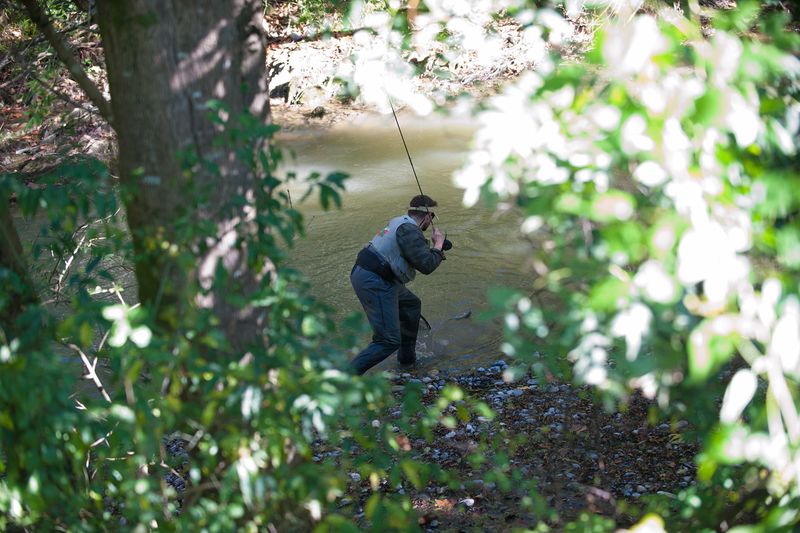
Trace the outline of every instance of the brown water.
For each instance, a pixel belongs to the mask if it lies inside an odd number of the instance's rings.
[[[422,312],[432,327],[430,332],[421,327],[418,345],[418,356],[423,367],[460,368],[484,365],[501,357],[502,330],[498,323],[479,320],[478,315],[487,308],[487,290],[500,284],[522,289],[527,281],[521,270],[526,248],[519,236],[519,216],[508,214],[500,215],[485,207],[464,208],[462,204],[462,191],[452,184],[452,175],[464,162],[474,130],[473,124],[435,117],[421,118],[402,115],[399,119],[423,191],[438,201],[439,227],[455,245],[441,266],[429,276],[419,275],[408,287],[422,299]],[[410,198],[419,192],[393,117],[371,117],[325,132],[312,131],[283,134],[283,143],[297,155],[290,165],[302,177],[314,170],[325,172],[337,170],[349,173],[342,208],[325,211],[312,199],[295,206],[305,215],[308,236],[292,250],[292,263],[309,278],[315,296],[335,308],[340,316],[362,309],[350,285],[349,276],[356,254],[390,218],[402,214]],[[295,184],[290,188],[292,198],[300,198],[304,188]],[[450,318],[472,310],[472,317],[460,321]],[[392,357],[377,368],[396,367],[396,358]]]

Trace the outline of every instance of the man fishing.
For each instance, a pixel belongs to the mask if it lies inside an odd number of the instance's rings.
[[[427,275],[434,271],[446,257],[442,251],[446,238],[437,228],[432,227],[431,241],[433,246],[429,247],[423,233],[432,223],[437,202],[428,196],[421,193],[411,199],[407,214],[391,219],[358,254],[350,278],[356,294],[363,307],[373,331],[372,342],[358,354],[351,364],[355,372],[361,375],[397,351],[399,364],[410,365],[416,361],[416,342],[421,314],[421,300],[404,286],[414,279],[417,271]]]

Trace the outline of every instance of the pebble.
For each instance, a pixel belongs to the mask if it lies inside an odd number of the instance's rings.
[[[509,388],[509,383],[499,379],[498,373],[509,367],[505,361],[499,359],[489,367],[480,367],[475,370],[479,375],[453,376],[432,369],[427,376],[415,378],[409,373],[403,373],[401,383],[425,383],[427,390],[443,389],[449,382],[466,387],[497,388],[489,391],[488,397],[498,415],[504,411],[502,407],[509,398],[517,398],[525,395],[526,390],[532,392],[538,387],[537,379],[530,377],[524,381],[527,387]],[[568,408],[563,399],[557,397],[548,399],[540,395],[533,394],[528,397],[531,401],[527,409],[514,409],[518,422],[539,423],[538,417],[551,417],[550,423],[543,425],[556,432],[564,431],[565,425],[552,420],[563,419]],[[451,440],[460,435],[473,435],[479,431],[494,434],[495,425],[505,426],[504,422],[494,421],[482,416],[476,416],[471,423],[466,423],[462,429],[451,430],[444,435],[444,439]],[[624,472],[623,477],[627,482],[621,492],[628,498],[639,498],[657,488],[635,483],[637,475],[632,472]],[[417,441],[414,446],[436,461],[445,460],[451,456],[450,452],[430,448],[424,441]],[[662,422],[653,429],[661,432],[669,432],[686,428],[690,425],[685,419],[674,423]],[[471,482],[471,487],[483,493],[496,490],[497,484],[478,479]],[[570,392],[572,387],[566,384],[544,384],[548,393]],[[601,430],[617,437],[624,437],[617,422],[603,426]],[[474,507],[476,500],[467,496],[458,502],[468,508]],[[695,482],[694,476],[684,475],[680,485],[684,487]],[[576,475],[573,471],[565,471],[561,474],[569,480],[568,485],[574,482]],[[595,451],[585,451],[585,455],[593,461],[598,461],[600,457]],[[357,484],[362,480],[358,473],[349,473],[349,477]],[[399,409],[389,411],[391,419],[402,415]],[[431,493],[446,494],[448,487],[439,487]],[[441,526],[437,519],[427,524],[430,529]],[[683,465],[678,468],[678,474],[688,474],[687,466]],[[405,385],[394,385],[392,392],[403,391]],[[370,424],[377,429],[381,426],[381,421],[377,419]],[[623,413],[614,413],[614,418],[620,421],[623,417]],[[572,414],[571,418],[576,420],[582,418],[582,414]],[[323,459],[318,456],[312,456],[313,461],[318,462]],[[399,486],[396,491],[401,495],[406,492]],[[398,427],[392,425],[392,431],[396,433],[400,431]],[[640,429],[632,429],[634,435],[640,434]],[[541,409],[549,404],[548,408],[542,414]],[[663,495],[672,495],[664,491],[658,491]],[[452,411],[456,408],[451,405],[448,410]]]

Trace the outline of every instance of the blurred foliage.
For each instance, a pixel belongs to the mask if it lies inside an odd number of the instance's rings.
[[[682,16],[660,20],[627,11],[607,17],[583,63],[558,64],[543,51],[560,50],[568,36],[562,13],[533,2],[430,2],[419,32],[451,48],[442,55],[452,61],[493,50],[475,31],[500,12],[515,16],[528,33],[539,65],[481,107],[473,157],[456,178],[466,190],[465,201],[514,206],[528,215],[521,229],[534,245],[531,260],[536,274],[528,294],[500,290],[491,297],[507,331],[506,353],[531,368],[593,385],[612,408],[637,389],[656,400],[665,418],[690,419],[702,444],[697,485],[676,494],[648,496],[637,512],[639,531],[793,531],[800,523],[798,394],[800,375],[800,233],[798,171],[798,35],[784,30],[788,17],[780,10],[761,11],[756,2],[741,2],[738,9],[717,13],[713,38],[705,39],[697,23]],[[158,330],[150,311],[123,299],[105,262],[112,255],[134,264],[112,182],[105,168],[77,166],[41,189],[23,188],[7,175],[0,184],[3,199],[15,195],[23,213],[47,218],[36,247],[61,265],[80,249],[83,255],[58,296],[69,300],[66,316],[45,305],[31,306],[0,334],[0,526],[45,529],[290,530],[418,529],[409,498],[390,490],[399,484],[459,483],[440,468],[415,461],[399,436],[432,439],[432,428],[470,414],[492,415],[485,406],[466,400],[459,389],[445,389],[436,407],[420,412],[419,390],[408,387],[397,429],[381,420],[392,401],[382,377],[356,379],[342,372],[356,335],[335,325],[328,310],[310,297],[301,275],[283,265],[287,248],[302,234],[303,218],[290,206],[275,170],[282,154],[273,146],[256,153],[239,148],[271,140],[276,130],[245,116],[222,120],[221,144],[246,159],[260,179],[255,197],[258,231],[239,234],[254,267],[272,261],[277,269],[240,302],[266,316],[263,334],[270,342],[245,354],[232,352],[213,315],[200,307],[180,317],[172,331]],[[177,216],[178,240],[159,249],[193,268],[196,244],[213,235],[213,227]],[[499,443],[484,443],[472,460],[485,465],[500,489],[523,486]],[[109,363],[103,378],[111,401],[89,388],[78,388],[65,370],[79,349],[90,369],[95,356]],[[359,523],[339,508],[351,471],[370,481],[373,494]],[[312,191],[325,206],[338,204],[344,175],[311,176]],[[388,38],[408,28],[403,11],[394,11],[375,32],[388,48],[411,40]],[[571,531],[609,531],[615,526],[609,519],[587,514],[564,528]],[[240,289],[222,268],[213,283],[235,295]],[[391,56],[376,52],[374,60],[391,72]],[[209,162],[186,156],[186,172]],[[356,69],[352,82],[371,95]],[[319,2],[303,2],[306,10],[328,9]],[[533,493],[531,507],[548,516]],[[417,110],[433,105],[408,97]],[[568,14],[582,3],[565,2]],[[84,234],[94,245],[81,248]]]
[[[469,162],[455,178],[466,189],[465,202],[511,203],[528,216],[520,229],[533,245],[531,260],[536,275],[529,293],[496,292],[496,313],[506,322],[506,353],[539,372],[549,371],[595,387],[611,408],[624,401],[634,388],[657,401],[664,417],[690,420],[705,449],[699,459],[699,485],[672,499],[655,498],[653,505],[671,530],[703,531],[754,523],[752,531],[791,531],[800,524],[800,422],[800,281],[797,254],[800,249],[798,135],[800,129],[799,34],[785,30],[790,16],[781,10],[762,11],[758,2],[739,2],[738,8],[715,13],[711,38],[704,37],[698,22],[664,11],[656,18],[624,9],[598,29],[585,61],[559,65],[556,58],[543,62],[538,72],[526,74],[488,102]],[[515,17],[552,28],[555,13],[518,6]]]

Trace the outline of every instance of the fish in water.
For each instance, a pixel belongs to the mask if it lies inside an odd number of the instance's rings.
[[[463,312],[458,314],[451,317],[450,320],[460,320],[468,318],[471,316],[472,312],[471,310],[467,310]]]

